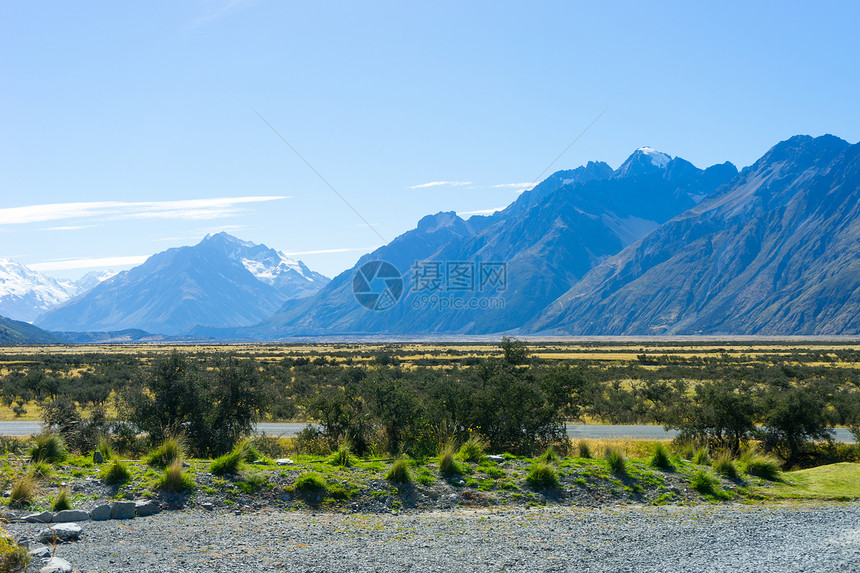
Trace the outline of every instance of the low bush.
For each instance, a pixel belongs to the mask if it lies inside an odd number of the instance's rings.
[[[608,465],[611,472],[618,475],[626,475],[627,471],[625,458],[618,448],[607,447],[605,451],[604,457]]]
[[[662,442],[658,442],[655,446],[652,456],[649,459],[649,463],[652,467],[667,471],[674,469],[668,450]]]
[[[178,458],[173,460],[165,470],[159,481],[159,487],[164,490],[170,492],[176,492],[189,491],[194,489],[195,485],[193,478],[184,472],[181,459]]]
[[[460,447],[459,452],[460,457],[465,461],[470,462],[479,463],[483,460],[485,451],[487,447],[487,443],[482,438],[475,436],[470,436],[466,442]]]
[[[242,464],[242,451],[238,448],[232,451],[232,452],[219,457],[213,460],[210,465],[210,471],[213,475],[222,476],[228,474],[237,474],[239,471]]]
[[[174,436],[166,438],[159,447],[152,451],[145,457],[145,461],[148,465],[156,467],[166,468],[170,466],[175,462],[183,459],[185,452],[185,447],[182,439]]]
[[[324,478],[320,475],[316,473],[311,472],[300,475],[296,480],[294,484],[294,490],[302,492],[319,492],[327,489],[327,484]]]
[[[29,475],[23,475],[12,485],[9,500],[9,507],[24,507],[30,505],[33,501],[35,497],[37,484],[35,479]]]
[[[107,465],[106,465],[101,469],[100,476],[105,483],[110,485],[117,484],[121,484],[127,482],[131,477],[129,470],[125,463],[118,459],[115,459]]]
[[[590,446],[587,440],[582,439],[577,442],[577,450],[579,458],[584,458],[588,459],[592,458],[592,454]]]
[[[714,459],[713,466],[714,471],[719,474],[731,479],[736,479],[738,476],[738,471],[737,466],[733,458],[729,452],[724,451]]]
[[[406,459],[396,459],[386,475],[386,479],[392,483],[401,484],[405,484],[411,482],[411,477]]]
[[[62,488],[52,502],[50,507],[51,511],[56,512],[71,509],[72,507],[69,490],[66,488]]]
[[[50,433],[41,433],[34,437],[34,444],[31,448],[29,454],[31,461],[36,462],[45,462],[51,464],[65,460],[68,455],[64,441],[59,435]]]
[[[538,462],[531,467],[526,477],[526,481],[531,488],[536,490],[553,488],[558,486],[558,478],[556,469],[552,464],[545,462]]]

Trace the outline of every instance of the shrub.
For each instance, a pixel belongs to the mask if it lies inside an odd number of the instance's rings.
[[[35,441],[30,450],[30,459],[34,462],[40,462],[53,463],[65,460],[68,454],[63,440],[59,435],[50,433],[41,433],[35,437]]]
[[[441,450],[439,458],[439,470],[442,475],[446,477],[450,477],[460,473],[461,471],[455,460],[455,449],[452,443],[448,443]]]
[[[56,512],[71,509],[72,507],[69,490],[66,488],[62,488],[54,499],[50,507],[52,511]]]
[[[547,463],[556,463],[559,461],[559,457],[551,445],[538,457],[539,461]]]
[[[620,450],[617,448],[607,447],[605,451],[604,457],[607,462],[612,473],[620,475],[626,475],[627,471],[626,465],[626,461]]]
[[[35,497],[36,481],[32,476],[26,475],[19,478],[12,486],[9,498],[9,507],[22,507],[30,505]]]
[[[105,466],[101,469],[100,476],[105,483],[110,485],[115,484],[120,484],[124,483],[130,479],[131,475],[125,463],[118,459],[114,459],[111,463]]]
[[[185,451],[184,442],[178,437],[172,436],[166,438],[159,447],[149,453],[145,458],[146,463],[151,466],[166,468],[177,461],[181,461],[184,456]]]
[[[701,469],[691,476],[690,483],[691,487],[704,495],[718,496],[717,492],[715,488],[717,480],[714,476],[702,469]]]
[[[768,480],[773,481],[779,480],[780,468],[779,460],[771,456],[764,456],[753,454],[748,456],[744,464],[746,473]]]
[[[673,466],[671,462],[669,454],[665,446],[662,442],[658,442],[655,447],[652,455],[649,460],[649,465],[656,468],[664,470],[672,470]]]
[[[725,451],[716,457],[713,464],[713,468],[715,472],[728,478],[733,479],[738,478],[738,469],[730,453]]]
[[[386,479],[392,483],[403,484],[407,483],[411,481],[411,477],[406,460],[404,459],[397,459],[393,464],[386,475]]]
[[[558,486],[558,478],[556,470],[552,464],[545,462],[538,462],[531,467],[526,477],[527,482],[531,488],[536,490],[541,489],[546,489]]]
[[[221,476],[227,474],[237,474],[240,468],[242,460],[242,453],[238,447],[232,452],[219,457],[213,460],[210,465],[210,472],[214,475]]]
[[[172,461],[166,469],[159,482],[159,487],[169,492],[179,492],[192,490],[195,486],[194,480],[187,473],[183,471],[182,460],[177,458]]]
[[[328,459],[329,463],[336,466],[348,467],[352,466],[353,462],[351,454],[351,447],[348,441],[343,441],[339,447]]]
[[[586,440],[582,439],[578,441],[577,446],[578,455],[579,457],[588,459],[592,457],[591,449],[589,444]]]
[[[294,485],[294,489],[297,491],[306,492],[315,492],[322,491],[327,489],[327,483],[323,477],[316,473],[311,472],[303,474],[297,478]]]
[[[30,560],[30,554],[27,549],[18,545],[0,529],[0,571],[15,573],[25,570]]]
[[[475,436],[470,436],[466,442],[460,447],[459,454],[464,461],[478,463],[484,458],[484,452],[487,447],[486,443],[482,438]]]

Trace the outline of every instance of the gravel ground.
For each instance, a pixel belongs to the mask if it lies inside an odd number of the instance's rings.
[[[345,571],[675,571],[860,571],[860,503],[820,505],[766,505],[628,506],[592,509],[561,507],[437,511],[395,515],[330,513],[268,510],[253,513],[209,512],[198,509],[165,512],[151,517],[126,521],[84,522],[80,542],[58,545],[55,552],[82,572],[229,572],[286,571],[330,572]],[[43,525],[11,524],[7,527],[14,536],[32,538]],[[27,571],[38,571],[42,564],[37,560]]]

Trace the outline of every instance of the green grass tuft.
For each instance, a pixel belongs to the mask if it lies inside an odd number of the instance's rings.
[[[703,447],[695,450],[691,458],[692,463],[699,465],[710,465],[710,453],[708,447]]]
[[[669,453],[665,445],[661,442],[657,442],[652,455],[649,459],[649,465],[655,468],[667,471],[674,469]]]
[[[66,488],[62,488],[52,502],[50,507],[51,511],[57,512],[65,510],[72,509],[72,507],[69,490]]]
[[[552,446],[550,446],[538,457],[538,461],[549,463],[557,464],[559,461],[559,457]]]
[[[300,475],[295,481],[294,488],[296,491],[307,492],[317,492],[327,490],[327,484],[324,478],[320,475],[316,473],[311,472]]]
[[[52,471],[50,464],[44,461],[39,461],[32,464],[30,468],[29,474],[34,478],[38,480],[47,478],[51,475]]]
[[[394,462],[386,475],[386,479],[392,483],[401,484],[405,484],[411,482],[411,477],[408,466],[407,461],[401,458],[394,461]]]
[[[577,442],[577,447],[578,457],[588,459],[592,458],[592,454],[590,446],[587,440],[582,439]]]
[[[9,507],[24,507],[29,505],[34,501],[37,486],[36,481],[32,476],[24,475],[19,478],[12,486],[9,498]]]
[[[724,451],[715,458],[713,464],[713,468],[715,472],[730,479],[735,479],[739,476],[737,465],[729,452]]]
[[[454,445],[449,443],[444,446],[441,451],[439,457],[439,468],[440,474],[446,477],[451,477],[462,472],[455,459],[455,450]]]
[[[183,471],[182,460],[177,458],[166,468],[158,483],[159,487],[169,492],[176,492],[189,491],[194,489],[195,485],[193,478]]]
[[[66,449],[64,440],[58,435],[50,433],[42,433],[35,436],[35,443],[31,448],[29,453],[31,461],[36,462],[45,462],[50,464],[63,461],[67,458],[68,454]]]
[[[719,495],[716,489],[717,479],[711,474],[702,469],[700,469],[690,477],[690,483],[691,487],[703,495],[709,495],[717,497]]]
[[[177,460],[181,462],[185,453],[185,449],[183,441],[176,437],[167,437],[159,447],[152,451],[146,456],[144,461],[149,465],[155,467],[166,468],[170,466]]]
[[[31,556],[27,548],[19,546],[14,540],[7,536],[4,531],[0,528],[0,571],[17,572],[24,571],[31,560]]]
[[[526,477],[526,481],[531,488],[536,490],[557,487],[559,482],[556,469],[552,464],[545,462],[538,462],[531,467]]]
[[[481,438],[477,436],[470,436],[468,440],[459,448],[459,455],[463,460],[468,462],[479,463],[483,460],[485,451],[487,447],[487,443]]]
[[[608,465],[611,472],[618,475],[626,475],[627,473],[626,461],[619,448],[607,447],[605,451],[604,457]]]
[[[351,467],[353,464],[353,460],[351,446],[347,441],[344,441],[332,455],[327,459],[331,465],[343,467]]]
[[[781,470],[779,461],[775,458],[771,456],[764,456],[756,454],[751,454],[745,461],[744,465],[745,473],[771,481],[779,481]]]
[[[100,476],[105,483],[110,485],[115,484],[121,484],[127,482],[131,477],[129,470],[125,463],[118,459],[114,459],[111,463],[105,466],[101,469]]]
[[[236,448],[230,453],[219,457],[213,460],[210,465],[210,471],[213,475],[222,476],[228,474],[237,474],[241,468],[242,462],[242,452],[240,448]]]

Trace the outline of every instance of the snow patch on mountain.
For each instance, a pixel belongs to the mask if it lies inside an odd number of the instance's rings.
[[[261,281],[271,285],[275,284],[282,275],[291,271],[298,273],[301,277],[308,281],[313,282],[313,277],[309,276],[305,273],[306,267],[277,251],[279,259],[276,263],[268,258],[261,260],[242,258],[241,262],[245,268]]]
[[[652,164],[660,168],[665,168],[671,160],[670,156],[653,148],[646,146],[637,149],[637,151],[647,156],[650,160]]]
[[[0,315],[17,320],[30,322],[46,310],[71,298],[78,293],[78,288],[75,283],[65,280],[58,280],[35,271],[11,259],[3,258],[0,262]]]

